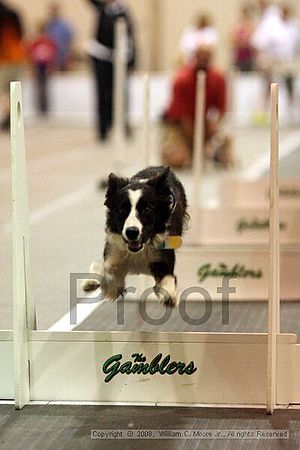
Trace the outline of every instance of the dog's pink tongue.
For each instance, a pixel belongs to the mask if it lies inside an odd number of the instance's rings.
[[[132,250],[139,250],[142,246],[142,244],[138,241],[131,241],[129,244],[129,248]]]

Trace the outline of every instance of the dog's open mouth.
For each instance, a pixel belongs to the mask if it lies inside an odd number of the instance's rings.
[[[144,245],[141,241],[131,241],[127,243],[129,251],[133,253],[137,253],[141,251],[143,249]]]

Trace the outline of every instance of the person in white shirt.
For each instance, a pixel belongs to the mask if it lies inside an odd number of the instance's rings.
[[[285,38],[283,44],[283,48],[282,61],[285,65],[285,73],[284,77],[289,100],[289,105],[291,109],[293,108],[294,98],[294,83],[293,66],[295,62],[299,56],[300,44],[300,21],[293,17],[291,7],[286,4],[281,6],[281,11],[283,24],[284,34]]]
[[[259,59],[257,64],[262,66],[263,62],[259,60],[263,57],[271,60],[272,61],[278,58],[281,48],[282,37],[284,32],[280,9],[277,5],[269,4],[265,1],[258,2],[262,13],[252,37],[252,44],[257,50]]]
[[[295,60],[299,48],[300,36],[300,27],[297,21],[291,17],[291,13],[290,9],[287,5],[281,6],[271,4],[265,0],[260,0],[259,4],[262,10],[262,14],[252,38],[252,45],[257,49],[257,66],[263,71],[266,82],[266,100],[269,99],[270,84],[273,79],[273,75],[274,69],[283,74],[290,102],[290,105],[293,101],[294,89],[294,82],[293,77],[289,69],[291,65]]]

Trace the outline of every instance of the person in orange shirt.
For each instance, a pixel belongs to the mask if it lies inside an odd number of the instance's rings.
[[[23,26],[19,14],[8,6],[2,1],[0,1],[0,95],[2,102],[2,119],[0,123],[0,129],[9,130],[10,124],[9,97],[9,83],[20,78],[26,58],[26,50],[23,38]]]

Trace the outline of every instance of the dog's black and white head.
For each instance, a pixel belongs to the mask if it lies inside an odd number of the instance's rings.
[[[141,252],[146,244],[152,241],[158,235],[165,232],[172,210],[172,191],[169,178],[170,168],[162,168],[159,172],[154,174],[151,170],[147,174],[147,169],[131,179],[120,178],[113,174],[109,174],[105,205],[108,207],[106,227],[108,232],[114,235],[119,239],[122,238],[123,242],[130,253],[137,253]]]

